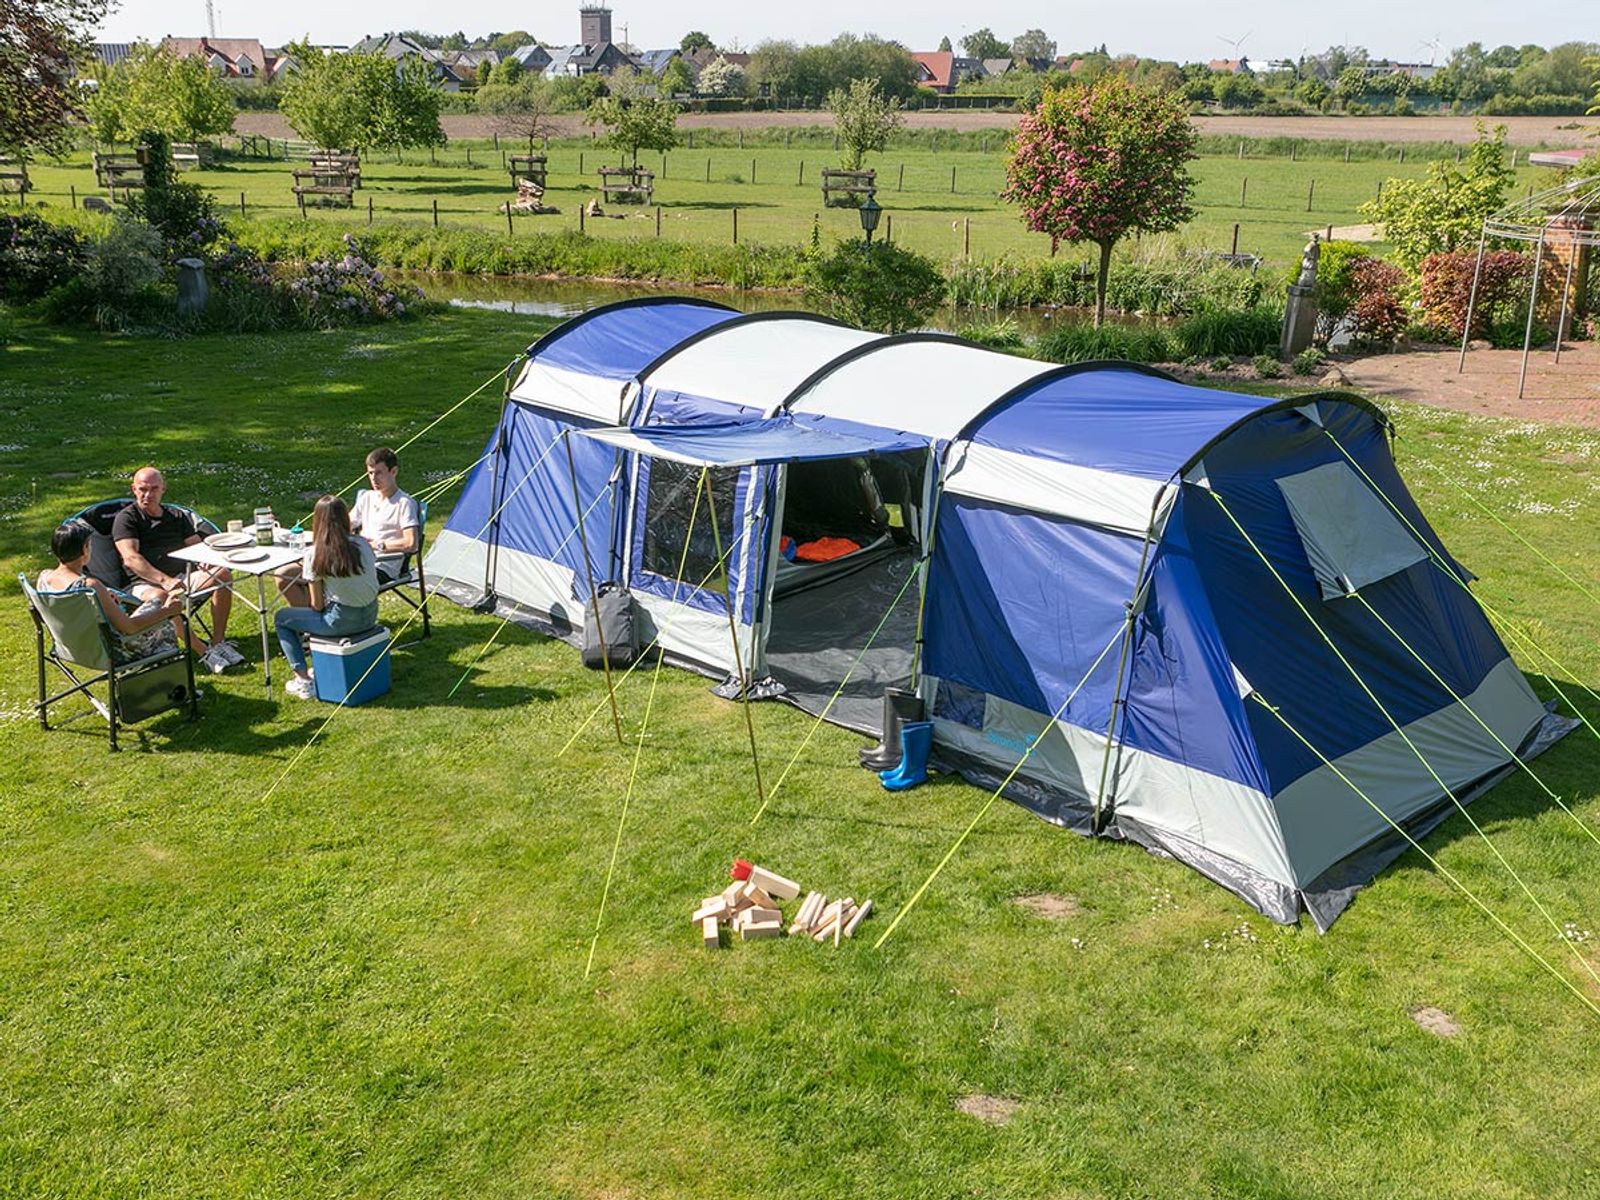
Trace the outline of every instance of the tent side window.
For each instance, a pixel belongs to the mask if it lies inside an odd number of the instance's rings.
[[[1427,559],[1427,551],[1396,518],[1386,505],[1345,463],[1329,463],[1302,473],[1281,478],[1277,482],[1325,600],[1343,597]]]
[[[666,459],[651,459],[648,464],[642,562],[644,571],[669,579],[678,579],[679,562],[684,562],[682,581],[720,592],[724,586],[726,563],[719,564],[714,533],[700,480],[702,468]],[[713,468],[709,475],[716,508],[716,528],[725,554],[736,535],[733,525],[736,491],[740,473],[739,468]],[[683,552],[686,535],[690,541],[686,559]],[[697,491],[701,502],[695,505]],[[692,535],[689,527],[693,515]]]

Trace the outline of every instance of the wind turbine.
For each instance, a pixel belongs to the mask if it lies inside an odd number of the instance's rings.
[[[1424,40],[1418,44],[1421,47],[1425,47],[1430,49],[1429,65],[1435,65],[1437,56],[1442,44],[1440,36],[1437,33],[1432,39]]]
[[[1217,35],[1219,40],[1233,48],[1233,60],[1240,60],[1242,56],[1241,52],[1243,43],[1252,35],[1253,30],[1236,38],[1231,39],[1224,35]]]
[[[206,19],[208,32],[208,36],[214,40],[217,36],[217,30],[215,12],[213,0],[206,0]]]

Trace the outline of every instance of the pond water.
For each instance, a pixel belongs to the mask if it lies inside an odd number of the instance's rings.
[[[682,295],[717,301],[744,312],[777,311],[814,311],[801,294],[783,291],[700,288],[667,284],[606,283],[584,280],[555,280],[530,277],[394,271],[393,276],[420,287],[429,297],[452,305],[539,316],[568,317],[598,306],[632,298],[662,295]],[[1032,339],[1050,331],[1058,321],[1082,322],[1092,318],[1088,309],[1009,309],[1002,315],[1014,323],[1022,336]],[[991,315],[977,310],[942,307],[928,320],[928,328],[957,333],[991,319]],[[1111,316],[1107,319],[1129,324],[1149,323],[1146,318]]]

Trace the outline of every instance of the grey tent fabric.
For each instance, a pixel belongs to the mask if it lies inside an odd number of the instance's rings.
[[[1328,463],[1308,471],[1277,480],[1325,599],[1340,598],[1427,559],[1426,549],[1403,527],[1386,504],[1345,463]]]

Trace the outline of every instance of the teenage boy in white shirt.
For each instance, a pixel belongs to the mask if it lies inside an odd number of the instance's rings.
[[[376,558],[380,582],[389,582],[402,574],[406,557],[416,552],[420,541],[420,506],[416,500],[397,486],[398,460],[395,450],[380,446],[366,456],[366,472],[371,488],[360,490],[350,511],[351,530],[368,542]],[[303,607],[309,603],[309,590],[299,578],[299,565],[291,564],[278,572],[279,587],[288,604]]]

